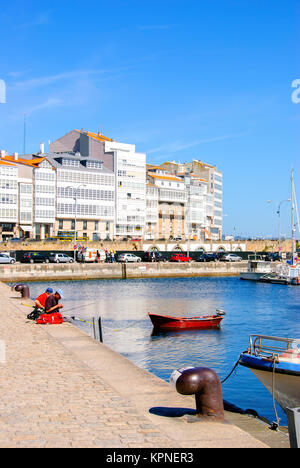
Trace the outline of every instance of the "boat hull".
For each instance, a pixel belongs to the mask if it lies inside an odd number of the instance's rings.
[[[205,329],[218,328],[224,316],[219,316],[219,315],[195,318],[188,318],[165,316],[154,314],[149,314],[149,316],[155,329],[173,331],[182,330],[201,329]]]
[[[276,400],[285,412],[287,407],[292,408],[300,407],[300,365],[291,363],[283,362],[275,364],[275,373],[273,362],[252,355],[244,354],[240,358],[240,364],[249,368],[270,393],[273,394],[273,382],[274,384],[274,396]]]
[[[240,274],[240,278],[241,280],[258,281],[262,278],[261,277],[265,275],[265,273],[253,272],[241,272]]]

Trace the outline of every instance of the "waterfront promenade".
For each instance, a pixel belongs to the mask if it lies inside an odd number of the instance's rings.
[[[252,448],[277,447],[288,447],[288,437],[268,430],[265,425],[251,418],[226,412],[226,423],[191,422],[186,416],[178,418],[162,417],[157,414],[156,408],[195,408],[194,398],[179,396],[171,385],[137,367],[126,359],[89,337],[70,323],[56,326],[39,326],[25,319],[29,309],[22,305],[18,294],[12,293],[9,287],[0,282],[0,339],[5,343],[6,357],[0,365],[1,374],[0,387],[0,447],[54,447],[145,448],[159,448],[246,447]]]

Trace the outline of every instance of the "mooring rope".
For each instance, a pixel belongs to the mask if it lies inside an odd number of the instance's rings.
[[[226,378],[221,381],[221,385],[222,384],[228,380],[233,373],[237,367],[239,363],[239,358],[234,365],[233,369],[231,371],[227,376]]]
[[[272,396],[274,412],[275,412],[276,422],[274,422],[272,423],[270,428],[273,430],[277,430],[279,426],[280,420],[280,419],[278,416],[275,399],[275,378],[276,362],[276,358],[277,357],[273,356],[272,361],[273,361],[272,378]]]

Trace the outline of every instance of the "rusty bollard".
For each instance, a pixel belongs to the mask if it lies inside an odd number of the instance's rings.
[[[24,284],[16,284],[18,285],[13,285],[11,288],[11,290],[22,293],[21,294],[21,298],[28,299],[30,298],[30,291],[28,285]]]
[[[217,374],[211,369],[204,367],[188,367],[183,369],[175,370],[172,374],[170,380],[175,387],[178,393],[185,395],[195,395],[196,407],[196,416],[200,418],[205,418],[211,420],[220,421],[224,421],[224,411],[222,389],[220,380]]]

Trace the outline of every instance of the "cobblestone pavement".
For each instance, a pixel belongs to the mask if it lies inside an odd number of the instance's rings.
[[[107,447],[111,448],[156,447],[170,448],[179,446],[176,442],[171,440],[161,433],[154,424],[136,410],[133,404],[125,401],[103,380],[82,363],[74,360],[73,355],[47,333],[43,326],[24,320],[25,315],[19,306],[14,308],[14,302],[19,305],[20,300],[5,298],[11,294],[5,285],[0,284],[0,298],[1,302],[0,319],[0,340],[5,341],[6,355],[6,362],[0,364],[0,447],[22,448],[35,447],[42,448],[67,447]]]

